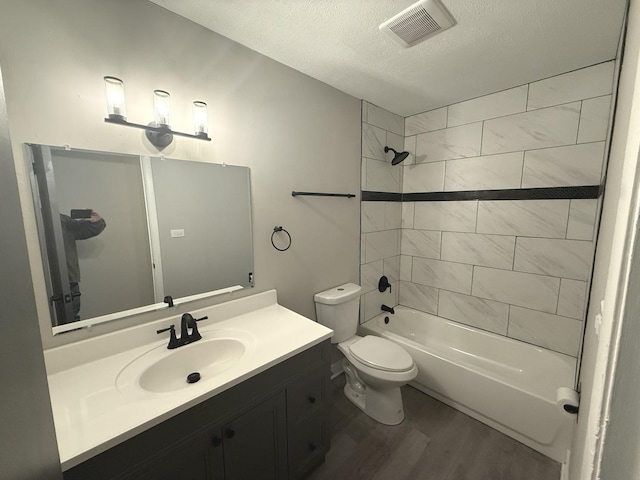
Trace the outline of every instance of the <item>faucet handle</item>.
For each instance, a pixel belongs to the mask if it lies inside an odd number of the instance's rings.
[[[195,319],[194,319],[196,322],[208,319],[208,316],[203,316],[203,317]]]
[[[383,275],[379,280],[378,287],[379,292],[385,292],[388,287],[391,294],[391,290],[392,286],[389,282],[389,281],[387,277]]]
[[[174,349],[180,346],[181,345],[176,336],[175,327],[173,324],[168,327],[163,329],[157,330],[157,334],[163,333],[167,331],[171,332],[170,333],[170,338],[169,343],[167,347],[169,349]]]
[[[163,333],[167,331],[170,331],[175,334],[175,325],[170,325],[169,327],[157,330],[156,333],[158,334]]]

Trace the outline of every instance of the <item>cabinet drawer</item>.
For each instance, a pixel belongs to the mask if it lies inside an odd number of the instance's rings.
[[[330,372],[328,366],[324,367],[315,371],[303,378],[287,389],[287,409],[289,422],[297,423],[309,416],[314,415],[326,408],[326,399],[328,382]]]
[[[290,475],[291,479],[296,479],[301,478],[322,462],[328,449],[328,432],[326,431],[327,423],[322,415],[318,415],[310,418],[298,425],[295,433],[291,433],[289,437],[289,461]]]

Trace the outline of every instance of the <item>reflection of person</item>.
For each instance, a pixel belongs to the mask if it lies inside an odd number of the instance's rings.
[[[80,269],[76,241],[90,238],[98,235],[106,228],[106,221],[96,212],[91,209],[91,217],[83,219],[75,219],[63,214],[60,214],[68,274],[71,291],[74,320],[79,320],[80,302],[80,290],[79,286],[80,278]]]

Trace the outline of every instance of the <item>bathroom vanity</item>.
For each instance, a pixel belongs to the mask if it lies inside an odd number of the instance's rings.
[[[94,339],[46,352],[50,372],[49,379],[58,442],[65,479],[198,480],[203,479],[302,479],[323,460],[329,444],[327,391],[330,374],[330,330],[277,304],[275,290],[207,308],[193,314],[199,318],[206,315],[210,318],[199,325],[203,340],[170,351],[166,349],[166,339],[154,331],[180,321],[177,317],[113,334],[111,339]],[[202,380],[193,384],[171,382],[175,372],[199,363],[188,350],[201,342],[204,358]],[[243,353],[226,359],[224,345],[234,340],[242,343]],[[106,356],[95,353],[106,349],[104,343],[120,344],[123,338],[128,338],[126,348]],[[145,376],[153,375],[157,365],[161,366],[167,382]],[[81,363],[69,366],[70,348]],[[130,343],[139,343],[132,349]]]

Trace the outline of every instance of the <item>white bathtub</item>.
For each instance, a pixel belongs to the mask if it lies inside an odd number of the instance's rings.
[[[419,371],[412,386],[506,434],[557,461],[564,463],[576,418],[560,411],[556,404],[556,391],[558,387],[572,387],[576,362],[574,358],[440,318],[429,314],[398,306],[394,315],[382,314],[361,325],[359,333],[363,335],[378,335],[389,339],[405,348],[415,360]],[[383,320],[388,316],[390,320],[387,325]]]

